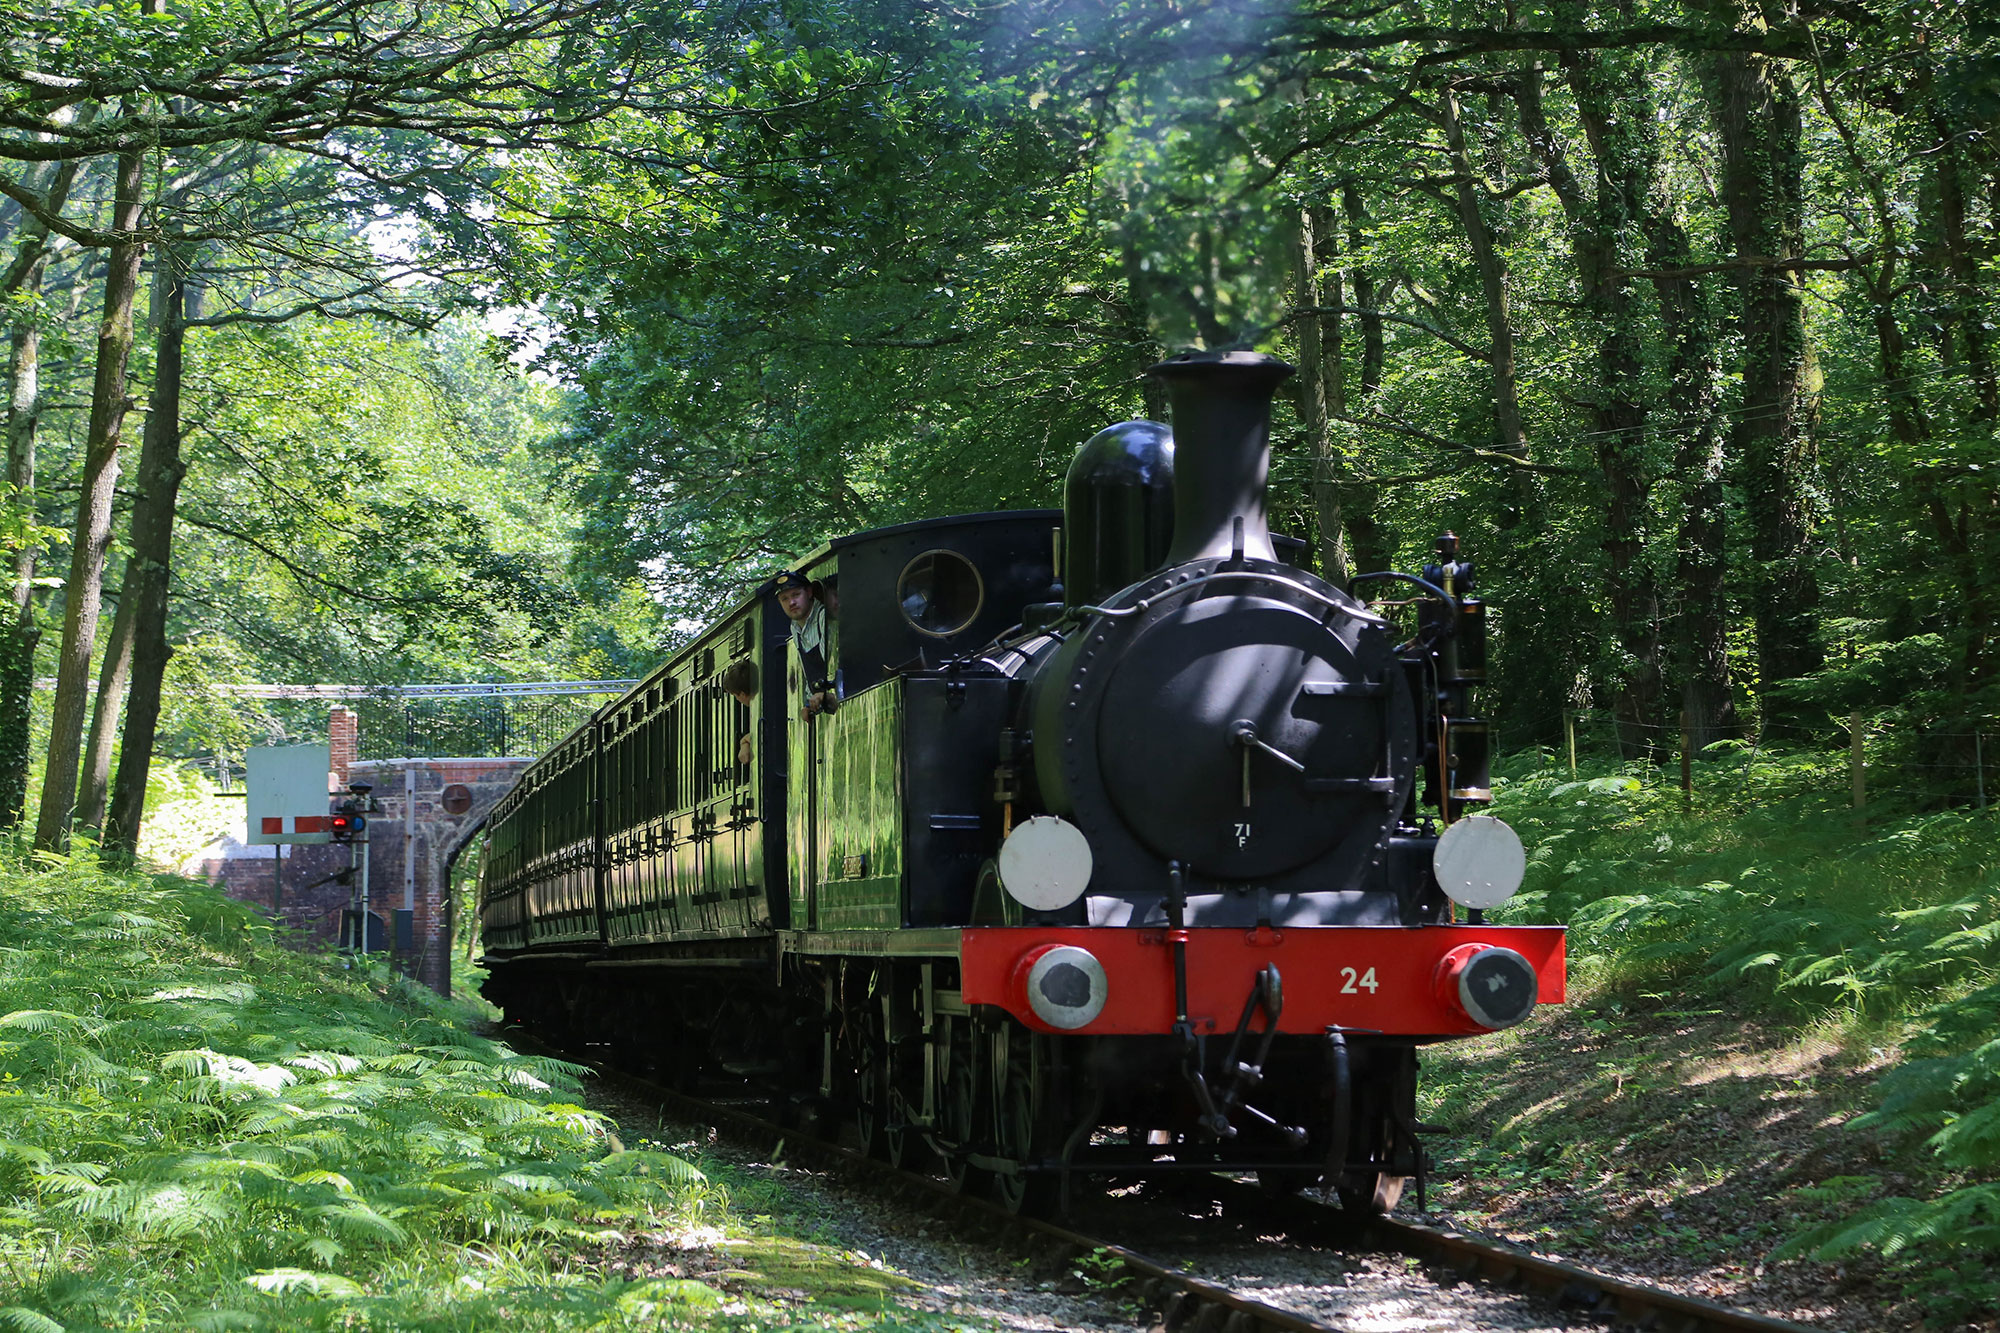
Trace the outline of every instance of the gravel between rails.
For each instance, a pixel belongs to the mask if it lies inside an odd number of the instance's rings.
[[[1038,1271],[994,1250],[990,1243],[965,1241],[950,1235],[940,1219],[910,1213],[826,1174],[771,1160],[712,1133],[711,1128],[662,1117],[658,1108],[612,1085],[589,1085],[589,1105],[612,1118],[629,1142],[648,1137],[669,1146],[693,1145],[707,1157],[728,1161],[738,1172],[775,1181],[798,1203],[790,1231],[827,1236],[833,1245],[874,1262],[917,1284],[905,1299],[911,1307],[978,1320],[1014,1330],[1147,1330],[1153,1326],[1143,1313],[1075,1276]],[[653,1248],[670,1261],[681,1261],[688,1238],[634,1237],[635,1248]]]
[[[815,1234],[916,1284],[902,1299],[909,1307],[1015,1330],[1154,1330],[1159,1317],[1074,1272],[1016,1260],[984,1240],[970,1241],[949,1234],[947,1222],[900,1208],[832,1176],[769,1160],[699,1126],[660,1118],[659,1107],[611,1084],[590,1088],[590,1104],[612,1118],[626,1138],[695,1145],[747,1175],[774,1181],[797,1203],[793,1230]],[[1435,1275],[1399,1256],[1347,1254],[1297,1243],[1214,1214],[1208,1201],[1127,1197],[1090,1205],[1074,1225],[1084,1233],[1102,1235],[1232,1291],[1354,1333],[1540,1333],[1592,1322],[1532,1298]],[[635,1236],[623,1259],[638,1270],[669,1265],[692,1274],[704,1268],[697,1250],[721,1238]]]
[[[1198,1250],[1192,1271],[1242,1294],[1356,1333],[1428,1333],[1433,1330],[1461,1333],[1537,1333],[1574,1328],[1578,1321],[1535,1300],[1464,1282],[1447,1286],[1409,1260],[1380,1255],[1335,1255],[1308,1249],[1272,1249],[1259,1246]]]
[[[1545,1299],[1463,1280],[1399,1255],[1351,1252],[1296,1239],[1256,1217],[1235,1218],[1221,1205],[1197,1193],[1178,1201],[1168,1192],[1153,1200],[1111,1199],[1088,1210],[1078,1229],[1112,1236],[1155,1259],[1242,1295],[1355,1333],[1428,1333],[1432,1330],[1463,1330],[1467,1333],[1529,1333],[1573,1328],[1585,1320],[1576,1312],[1554,1310]]]

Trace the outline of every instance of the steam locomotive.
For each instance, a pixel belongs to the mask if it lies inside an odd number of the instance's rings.
[[[1564,994],[1563,930],[1486,924],[1482,915],[1519,887],[1525,856],[1510,829],[1478,811],[1489,799],[1487,728],[1472,706],[1484,672],[1484,605],[1449,534],[1423,573],[1362,575],[1406,587],[1410,627],[1295,564],[1301,543],[1271,536],[1265,520],[1271,398],[1292,367],[1253,352],[1188,353],[1161,364],[1173,425],[1127,421],[1084,443],[1067,475],[1064,509],[950,517],[861,532],[821,547],[799,566],[825,614],[825,682],[815,681],[771,586],[752,595],[528,769],[488,818],[479,891],[488,994],[514,1020],[684,1083],[725,1079],[766,1089],[791,1115],[844,1119],[871,1153],[932,1170],[1017,1210],[1062,1207],[1077,1176],[1132,1178],[1195,1170],[1251,1172],[1276,1189],[1325,1184],[1351,1206],[1387,1210],[1426,1167],[1414,1100],[1419,1046],[1508,1027]],[[827,684],[838,698],[827,712],[800,705]]]

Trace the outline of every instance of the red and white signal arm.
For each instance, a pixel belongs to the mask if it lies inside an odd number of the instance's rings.
[[[285,843],[325,843],[330,841],[331,784],[330,747],[325,744],[279,747],[253,747],[246,752],[247,842],[255,846]]]

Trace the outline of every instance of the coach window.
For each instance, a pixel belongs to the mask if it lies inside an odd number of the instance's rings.
[[[612,743],[612,753],[614,757],[614,778],[609,806],[614,828],[628,827],[632,821],[631,803],[634,737],[630,728],[630,715],[621,713],[617,719],[615,738]]]
[[[648,761],[646,780],[645,816],[648,820],[657,819],[666,813],[668,804],[666,785],[672,768],[666,750],[665,711],[655,695],[653,709],[646,722]]]
[[[710,682],[701,687],[701,720],[700,743],[697,758],[701,768],[698,779],[701,784],[700,800],[704,805],[714,797],[716,781],[714,767],[717,692]]]
[[[931,637],[947,637],[968,627],[983,607],[984,587],[977,568],[960,553],[936,548],[916,556],[905,567],[898,581],[897,596],[904,619],[915,629]]]
[[[753,732],[755,723],[753,707],[759,684],[757,668],[753,658],[746,656],[730,664],[720,677],[721,690],[730,701],[728,734],[736,737],[734,758],[736,767],[734,782],[737,786],[748,785],[754,755]]]
[[[681,719],[682,700],[677,691],[663,706],[665,732],[663,737],[667,762],[665,807],[669,815],[676,813],[682,808],[682,780],[686,767],[681,754],[681,741],[683,730]]]

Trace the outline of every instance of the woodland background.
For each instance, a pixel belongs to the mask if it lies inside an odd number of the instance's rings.
[[[1275,429],[1274,526],[1308,538],[1325,573],[1418,564],[1442,528],[1460,533],[1496,612],[1490,709],[1503,735],[1501,806],[1536,850],[1518,913],[1571,922],[1578,978],[1618,1014],[1683,994],[1844,1033],[1873,1109],[1837,1132],[1923,1138],[1933,1174],[1806,1177],[1824,1211],[1788,1217],[1794,1246],[1873,1255],[1959,1314],[2000,1302],[2000,889],[1983,766],[2000,706],[1999,548],[2000,15],[1949,0],[1172,3],[910,0],[674,4],[642,0],[29,0],[0,9],[0,326],[7,348],[6,483],[0,513],[12,601],[0,604],[0,827],[51,851],[82,829],[113,853],[133,847],[144,810],[200,765],[297,731],[214,687],[238,681],[385,683],[635,676],[723,602],[830,534],[934,514],[1054,503],[1073,448],[1107,423],[1163,411],[1142,370],[1186,345],[1270,349],[1301,365]],[[1497,1148],[1506,1165],[1584,1149],[1578,1118],[1519,1116]],[[1846,740],[1859,717],[1885,807],[1847,809]],[[1580,777],[1546,758],[1581,709],[1599,746]],[[1695,796],[1658,780],[1685,731]]]
[[[1161,411],[1141,371],[1179,346],[1262,346],[1305,367],[1278,427],[1275,509],[1330,573],[1416,562],[1441,528],[1460,531],[1499,610],[1492,709],[1513,744],[1553,739],[1565,708],[1609,708],[1628,752],[1689,732],[1697,749],[1777,723],[1812,734],[1865,709],[1917,748],[1963,750],[1994,708],[1995,223],[2000,217],[2000,22],[1960,3],[933,4],[902,0],[697,6],[562,0],[417,5],[389,0],[15,6],[0,22],[0,219],[8,358],[13,626],[0,640],[0,818],[16,819],[39,766],[38,843],[57,846],[76,818],[129,843],[154,747],[182,756],[258,740],[259,719],[209,703],[205,680],[384,681],[626,674],[778,561],[832,533],[934,513],[1050,503],[1071,449],[1106,422]],[[57,679],[45,720],[28,705],[37,672]]]

